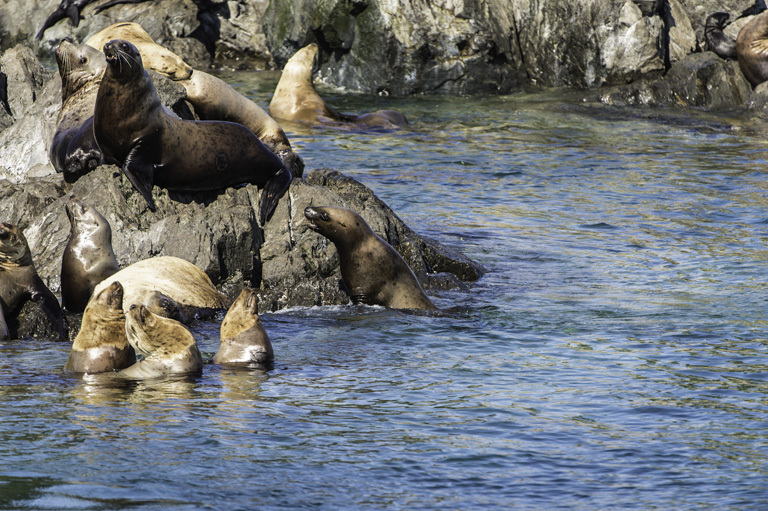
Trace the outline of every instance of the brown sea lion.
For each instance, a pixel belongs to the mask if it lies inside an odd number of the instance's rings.
[[[126,332],[128,340],[138,354],[143,354],[143,358],[131,366],[121,371],[119,375],[131,378],[154,378],[177,374],[200,373],[203,366],[202,357],[193,335],[183,324],[175,320],[155,315],[142,305],[133,307],[126,315]]]
[[[347,123],[370,127],[379,127],[391,129],[406,126],[408,123],[404,115],[394,110],[382,110],[366,114],[358,115],[342,114],[328,104],[317,94],[312,81],[313,66],[318,53],[318,47],[314,42],[297,51],[288,61],[285,66],[269,106],[270,115],[277,119],[312,124],[330,124]]]
[[[143,67],[141,57],[135,46],[125,40],[114,40],[103,46],[108,65],[99,87],[94,115],[94,132],[96,140],[107,162],[119,165],[132,184],[144,196],[151,210],[156,211],[151,189],[156,185],[172,190],[185,191],[218,190],[245,183],[253,183],[263,189],[258,220],[263,224],[269,219],[281,197],[289,187],[292,177],[279,158],[262,144],[250,130],[239,124],[222,121],[192,121],[180,119],[169,113],[161,104],[152,81]]]
[[[112,234],[110,224],[97,210],[72,196],[65,207],[71,226],[69,239],[63,253],[61,271],[61,284],[62,304],[68,311],[78,313],[84,311],[95,286],[106,278],[118,272],[120,269],[112,248]]]
[[[221,325],[221,344],[213,359],[214,364],[226,364],[266,366],[273,362],[274,357],[272,345],[258,315],[258,299],[254,290],[245,287],[241,293],[229,309]]]
[[[768,10],[756,16],[741,28],[736,39],[736,50],[739,66],[747,80],[755,87],[768,79]]]
[[[705,49],[713,52],[724,59],[737,59],[736,41],[723,32],[727,25],[730,15],[724,12],[715,12],[706,19],[704,32],[705,40]]]
[[[66,335],[63,316],[59,303],[55,297],[42,281],[36,271],[27,241],[18,226],[6,223],[0,223],[0,340],[8,340],[12,334],[8,325],[8,321],[14,318],[23,304],[28,300],[32,300],[40,304],[57,336],[57,340],[66,340]]]
[[[424,292],[414,274],[407,264],[394,248],[372,231],[368,224],[355,212],[345,208],[327,206],[323,207],[306,207],[304,214],[310,228],[324,236],[334,243],[339,254],[341,275],[353,302],[371,305],[379,305],[399,309],[417,309],[436,310],[435,306]]]
[[[90,300],[84,313],[80,329],[75,339],[69,356],[64,369],[69,371],[91,374],[105,372],[117,371],[127,368],[136,362],[134,348],[129,344],[126,333],[125,316],[122,308],[123,296],[123,288],[119,282],[113,282]]]

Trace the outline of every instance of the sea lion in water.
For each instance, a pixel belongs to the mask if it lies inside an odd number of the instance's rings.
[[[258,301],[255,291],[249,288],[245,288],[229,309],[221,325],[221,341],[220,346],[213,359],[213,363],[220,364],[254,365],[265,366],[273,362],[274,356],[271,343],[258,315]]]
[[[740,29],[736,41],[736,49],[739,66],[747,80],[755,87],[768,79],[768,10],[756,16]]]
[[[727,24],[729,18],[729,14],[724,12],[717,12],[709,16],[706,20],[704,34],[706,43],[705,49],[713,52],[724,59],[733,59],[737,58],[736,47],[736,41],[723,32]]]
[[[124,289],[123,307],[126,315],[133,305],[143,305],[153,307],[163,305],[157,303],[159,293],[171,300],[181,309],[180,318],[190,318],[226,308],[230,302],[228,298],[217,290],[206,273],[190,262],[173,256],[159,256],[139,261],[126,267],[102,281],[94,289],[94,296],[115,281],[120,281]],[[158,313],[158,308],[152,308]]]
[[[83,312],[95,286],[106,278],[118,272],[120,269],[112,248],[112,234],[109,222],[96,210],[73,196],[64,207],[71,224],[69,239],[63,253],[61,271],[61,284],[62,304],[68,311],[77,313]]]
[[[103,164],[103,158],[93,134],[93,113],[101,77],[106,69],[106,60],[102,52],[84,44],[75,44],[65,38],[54,51],[62,83],[62,107],[57,120],[57,126],[50,149],[50,159],[57,172],[63,172],[69,182]]]
[[[198,373],[202,371],[202,357],[193,335],[183,324],[175,320],[159,316],[151,312],[141,304],[133,307],[126,315],[126,333],[129,342],[136,352],[144,357],[133,365],[121,371],[119,375],[132,378],[153,378],[175,374]]]
[[[12,333],[9,328],[8,321],[16,316],[22,305],[28,300],[32,300],[40,304],[59,340],[66,340],[63,315],[59,303],[53,294],[42,281],[36,271],[27,241],[18,226],[6,223],[0,223],[0,340],[9,340]]]
[[[267,149],[251,131],[239,124],[223,121],[193,121],[180,119],[169,113],[161,104],[152,81],[143,67],[141,57],[135,46],[125,40],[114,40],[103,46],[108,65],[99,87],[94,115],[94,135],[106,161],[119,165],[132,184],[144,196],[151,210],[156,211],[151,189],[156,185],[172,190],[185,191],[218,190],[248,182],[263,188],[258,220],[263,224],[269,219],[281,197],[289,187],[292,176],[276,155]]]
[[[90,300],[84,313],[80,329],[73,345],[64,369],[70,371],[90,374],[122,370],[134,364],[136,360],[134,348],[129,344],[126,333],[126,319],[122,308],[123,296],[123,286],[118,282],[113,282]]]
[[[310,228],[324,236],[334,243],[339,254],[341,275],[353,302],[402,309],[417,309],[436,310],[435,306],[426,295],[412,271],[396,250],[372,231],[368,224],[356,213],[348,209],[337,207],[313,207],[306,208],[304,213]]]
[[[328,104],[317,94],[312,81],[312,72],[314,63],[318,53],[318,46],[314,42],[298,51],[289,59],[285,66],[269,106],[270,115],[278,119],[312,124],[331,123],[352,123],[369,127],[382,127],[392,129],[408,125],[405,115],[393,110],[383,110],[361,115],[354,115],[342,114]]]

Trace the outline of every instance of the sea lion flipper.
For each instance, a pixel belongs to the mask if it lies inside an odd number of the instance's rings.
[[[259,221],[262,226],[270,219],[280,199],[288,189],[292,179],[292,174],[283,165],[277,173],[268,180],[264,186],[260,200],[259,215]]]
[[[141,141],[135,144],[126,158],[122,168],[123,171],[136,190],[140,192],[145,199],[151,211],[156,211],[156,206],[152,194],[152,189],[154,185],[154,164],[145,157],[146,152],[141,150],[143,149]]]

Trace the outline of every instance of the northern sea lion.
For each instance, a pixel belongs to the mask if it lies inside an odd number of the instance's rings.
[[[36,271],[27,241],[18,226],[6,223],[0,223],[0,341],[9,339],[12,333],[8,325],[8,320],[15,317],[23,304],[28,300],[36,301],[40,304],[58,337],[56,340],[66,340],[63,315],[59,303],[53,294],[42,281]]]
[[[142,305],[132,307],[126,315],[126,323],[125,327],[128,341],[138,354],[143,354],[143,358],[131,366],[121,371],[119,375],[131,378],[153,378],[176,374],[198,373],[202,371],[202,357],[193,335],[183,324],[175,320],[155,315]]]
[[[318,47],[316,43],[311,43],[298,51],[289,59],[285,66],[269,106],[270,115],[278,119],[311,124],[329,124],[348,123],[371,127],[395,128],[406,126],[408,123],[404,115],[394,110],[383,110],[361,115],[351,115],[341,113],[329,105],[317,94],[312,81],[313,66],[318,53]]]
[[[94,115],[94,135],[106,161],[120,166],[133,185],[144,197],[152,211],[157,210],[151,193],[154,184],[171,190],[184,191],[218,190],[245,183],[253,183],[263,189],[260,202],[259,221],[263,224],[269,219],[281,197],[289,187],[292,176],[277,156],[264,146],[250,130],[239,124],[223,121],[194,121],[179,119],[168,112],[161,104],[153,83],[143,66],[140,54],[135,46],[125,40],[113,40],[103,46],[108,65],[98,91]]]
[[[310,228],[324,236],[334,243],[339,254],[341,275],[353,302],[371,305],[379,305],[399,309],[417,309],[436,310],[435,306],[424,292],[411,269],[395,249],[375,233],[365,221],[355,212],[345,208],[335,207],[313,207],[306,208],[304,213]]]
[[[119,282],[113,282],[90,300],[84,313],[80,329],[73,345],[64,369],[73,372],[90,374],[122,370],[134,364],[136,360],[134,348],[129,344],[126,333],[126,319],[122,308],[123,296],[123,288]]]
[[[705,39],[705,49],[713,52],[724,59],[737,59],[736,46],[736,41],[723,32],[726,27],[730,14],[723,12],[712,13],[706,20],[704,33]]]
[[[90,171],[103,162],[103,158],[93,134],[93,113],[101,77],[106,69],[106,60],[102,52],[84,44],[75,44],[65,38],[54,52],[62,82],[62,108],[57,120],[57,126],[50,149],[50,159],[57,172],[63,172],[68,181],[74,180],[81,175]]]
[[[93,291],[94,296],[115,281],[119,281],[124,289],[123,309],[126,315],[133,305],[144,305],[150,307],[156,312],[160,312],[158,308],[165,308],[160,298],[164,297],[174,302],[173,306],[181,309],[178,319],[193,318],[200,315],[207,315],[214,311],[226,308],[230,302],[228,298],[217,290],[206,273],[190,262],[173,256],[159,256],[139,261],[126,267],[97,284]]]
[[[258,301],[255,291],[245,287],[241,293],[229,309],[221,325],[220,335],[221,341],[219,348],[213,359],[213,363],[218,364],[253,365],[265,366],[270,364],[274,358],[272,345],[258,315]]]
[[[756,16],[741,28],[736,39],[736,50],[739,66],[747,80],[755,87],[768,79],[768,10]]]
[[[84,311],[95,286],[120,270],[112,246],[112,231],[109,223],[97,210],[72,196],[65,207],[71,226],[69,239],[62,256],[61,281],[62,304],[68,311],[78,313]]]

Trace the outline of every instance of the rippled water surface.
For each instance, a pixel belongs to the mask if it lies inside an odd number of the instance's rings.
[[[80,380],[62,371],[69,346],[19,340],[0,345],[0,509],[589,509],[758,509],[768,507],[768,380],[766,318],[767,145],[763,128],[745,119],[682,111],[614,110],[587,105],[560,92],[471,98],[432,97],[374,98],[323,89],[325,98],[344,112],[397,107],[413,122],[409,130],[376,134],[285,126],[308,168],[333,167],[367,184],[416,231],[458,248],[485,266],[488,273],[466,291],[432,293],[436,304],[448,313],[436,317],[354,306],[297,309],[262,315],[276,350],[276,367],[267,373],[223,369],[209,364],[199,379],[120,384],[107,375]],[[265,107],[276,82],[273,75],[238,73],[223,76]],[[218,346],[218,323],[201,323],[194,328],[204,354],[210,358]]]

